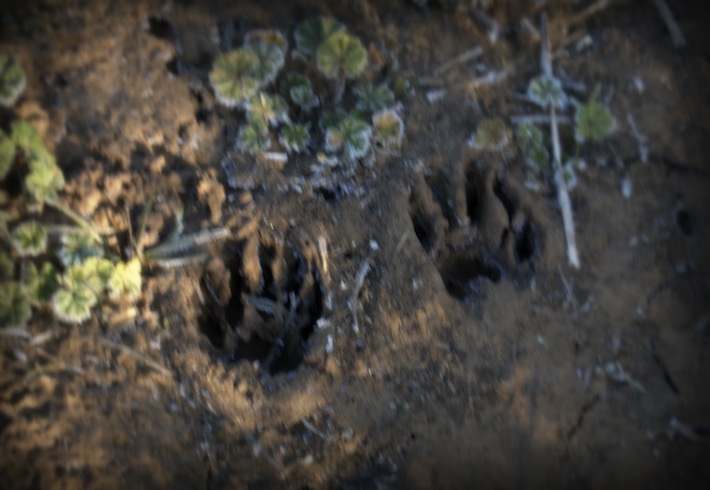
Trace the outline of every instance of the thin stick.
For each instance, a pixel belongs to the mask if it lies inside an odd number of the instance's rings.
[[[359,333],[359,327],[357,315],[357,305],[358,297],[364,283],[365,278],[370,270],[370,263],[369,258],[366,258],[361,265],[357,272],[352,295],[348,301],[348,305],[351,311],[353,319],[353,329],[355,333]]]
[[[553,146],[553,153],[554,179],[557,190],[557,196],[562,215],[564,231],[567,247],[567,253],[569,264],[575,268],[580,268],[580,261],[576,242],[574,226],[574,221],[570,198],[562,170],[561,157],[561,147],[559,139],[559,133],[555,110],[554,106],[550,106],[550,123]],[[544,12],[541,16],[541,52],[540,59],[541,69],[546,76],[553,77],[551,58],[549,48],[549,40],[547,34],[547,18]]]
[[[676,48],[685,46],[687,42],[681,30],[675,20],[665,0],[652,0],[659,14],[665,23],[672,37],[674,47]]]
[[[134,358],[134,359],[159,372],[169,377],[172,377],[172,373],[167,369],[157,362],[152,360],[147,356],[129,347],[102,337],[98,337],[98,340],[109,347],[123,352]]]
[[[510,116],[510,122],[515,125],[530,124],[551,124],[551,117],[547,114],[530,114],[528,115],[522,115]],[[573,120],[569,117],[563,116],[557,116],[557,124],[571,124]]]
[[[444,73],[454,67],[460,64],[465,63],[473,59],[478,58],[483,55],[484,51],[481,46],[476,46],[463,52],[456,56],[452,59],[444,63],[437,68],[434,72],[434,76],[437,77],[441,76]]]

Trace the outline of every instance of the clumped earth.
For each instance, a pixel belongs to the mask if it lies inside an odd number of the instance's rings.
[[[134,226],[147,199],[157,199],[148,221],[149,241],[157,242],[182,202],[186,233],[217,225],[229,228],[229,239],[211,244],[211,259],[204,264],[145,271],[142,295],[133,303],[107,302],[80,326],[58,323],[48,312],[36,312],[27,328],[35,340],[0,338],[0,476],[4,488],[370,488],[701,487],[708,482],[710,330],[709,167],[710,40],[702,1],[669,2],[688,44],[677,50],[651,1],[619,1],[575,23],[590,1],[483,1],[481,7],[501,28],[495,40],[484,22],[450,2],[360,1],[186,2],[74,2],[47,0],[2,2],[0,50],[15,57],[27,73],[27,89],[14,112],[37,127],[68,178],[62,201],[98,225],[116,228],[115,247],[126,247],[129,219]],[[307,157],[284,164],[233,150],[243,115],[218,105],[207,76],[218,53],[238,45],[249,29],[280,29],[290,37],[297,23],[316,14],[338,18],[367,47],[369,63],[364,79],[408,82],[400,112],[406,127],[400,151],[376,152],[348,170],[313,178]],[[548,12],[555,71],[571,95],[584,102],[597,84],[618,126],[610,139],[580,149],[587,164],[571,194],[582,266],[579,270],[567,266],[562,223],[550,178],[529,186],[529,169],[515,144],[500,152],[475,151],[466,144],[482,119],[501,116],[512,130],[511,117],[541,112],[523,99],[529,80],[539,74],[539,42],[522,27],[524,17],[537,26],[540,10]],[[482,56],[436,70],[476,45],[483,48]],[[16,181],[2,183],[3,207],[18,199]],[[645,139],[649,163],[639,165],[640,145],[627,116]],[[574,153],[572,127],[562,122],[562,146]],[[4,130],[14,116],[8,109],[0,113]],[[506,77],[485,84],[486,74],[506,72]],[[624,178],[633,184],[630,197],[621,192]]]

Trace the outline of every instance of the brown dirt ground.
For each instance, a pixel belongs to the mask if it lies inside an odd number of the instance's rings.
[[[136,2],[46,0],[2,2],[0,50],[16,56],[28,74],[28,87],[16,112],[34,121],[57,156],[69,182],[62,199],[98,224],[117,227],[116,248],[126,246],[128,208],[134,224],[147,196],[160,198],[150,222],[154,240],[181,200],[188,231],[224,224],[231,238],[212,247],[214,259],[205,266],[147,271],[142,297],[134,304],[107,304],[82,326],[60,325],[44,312],[33,316],[31,334],[51,333],[51,340],[39,346],[5,339],[0,346],[0,476],[3,488],[638,488],[701,487],[709,481],[710,254],[709,165],[710,39],[702,1],[670,2],[689,45],[677,51],[650,1],[620,1],[564,33],[559,28],[591,2],[547,1],[557,73],[583,92],[570,92],[583,101],[597,82],[619,126],[608,142],[582,148],[589,165],[572,192],[582,269],[567,266],[560,217],[551,186],[528,190],[524,162],[515,149],[497,155],[474,152],[465,143],[482,118],[538,112],[519,97],[538,70],[538,47],[517,28],[524,14],[535,20],[535,2],[497,0],[489,12],[503,28],[494,45],[479,22],[441,1],[422,9],[404,1]],[[206,78],[223,36],[238,41],[247,29],[272,27],[291,32],[297,22],[313,14],[334,15],[365,41],[373,61],[365,78],[409,81],[413,90],[402,103],[407,133],[400,153],[378,154],[349,175],[334,173],[323,182],[310,179],[308,158],[281,165],[232,152],[241,115],[218,106]],[[283,319],[259,313],[244,293],[261,292],[285,304],[291,292],[301,300],[293,315],[300,331],[282,331]],[[440,65],[476,44],[486,48],[481,59],[459,65],[439,77],[444,96],[430,103],[423,81]],[[619,184],[638,158],[638,146],[626,119],[629,112],[647,138],[651,162],[632,171],[633,195],[623,198]],[[468,83],[490,70],[513,69],[507,80],[475,88]],[[370,264],[357,300],[358,332],[348,306],[359,269]],[[268,358],[274,335],[282,339],[285,354]],[[581,31],[590,35],[587,46],[563,43]],[[604,371],[616,364],[628,375],[628,383]],[[319,254],[318,239],[327,242],[327,271]],[[573,147],[569,126],[562,126],[563,144]],[[3,128],[13,114],[2,113]]]

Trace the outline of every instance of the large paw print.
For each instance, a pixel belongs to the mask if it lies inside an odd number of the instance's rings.
[[[480,292],[482,281],[498,282],[507,275],[522,269],[535,258],[540,246],[540,233],[529,215],[528,197],[524,189],[505,173],[505,165],[497,158],[486,159],[466,157],[452,172],[442,173],[426,180],[422,175],[417,175],[411,189],[409,207],[414,230],[425,251],[435,260],[444,284],[451,295],[463,301],[468,301]]]

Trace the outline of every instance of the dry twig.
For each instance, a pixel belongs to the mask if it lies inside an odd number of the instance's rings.
[[[682,47],[687,44],[686,40],[681,30],[675,20],[665,0],[652,0],[659,14],[665,23],[672,37],[674,48]]]
[[[559,139],[559,133],[555,109],[551,104],[550,109],[550,123],[553,147],[553,156],[554,178],[555,184],[557,188],[557,196],[562,215],[565,237],[567,245],[567,253],[569,264],[576,268],[580,268],[580,262],[575,235],[573,214],[570,199],[562,169],[561,156],[561,147]],[[552,77],[553,75],[548,36],[547,33],[547,18],[544,12],[541,16],[541,70],[547,76]]]

